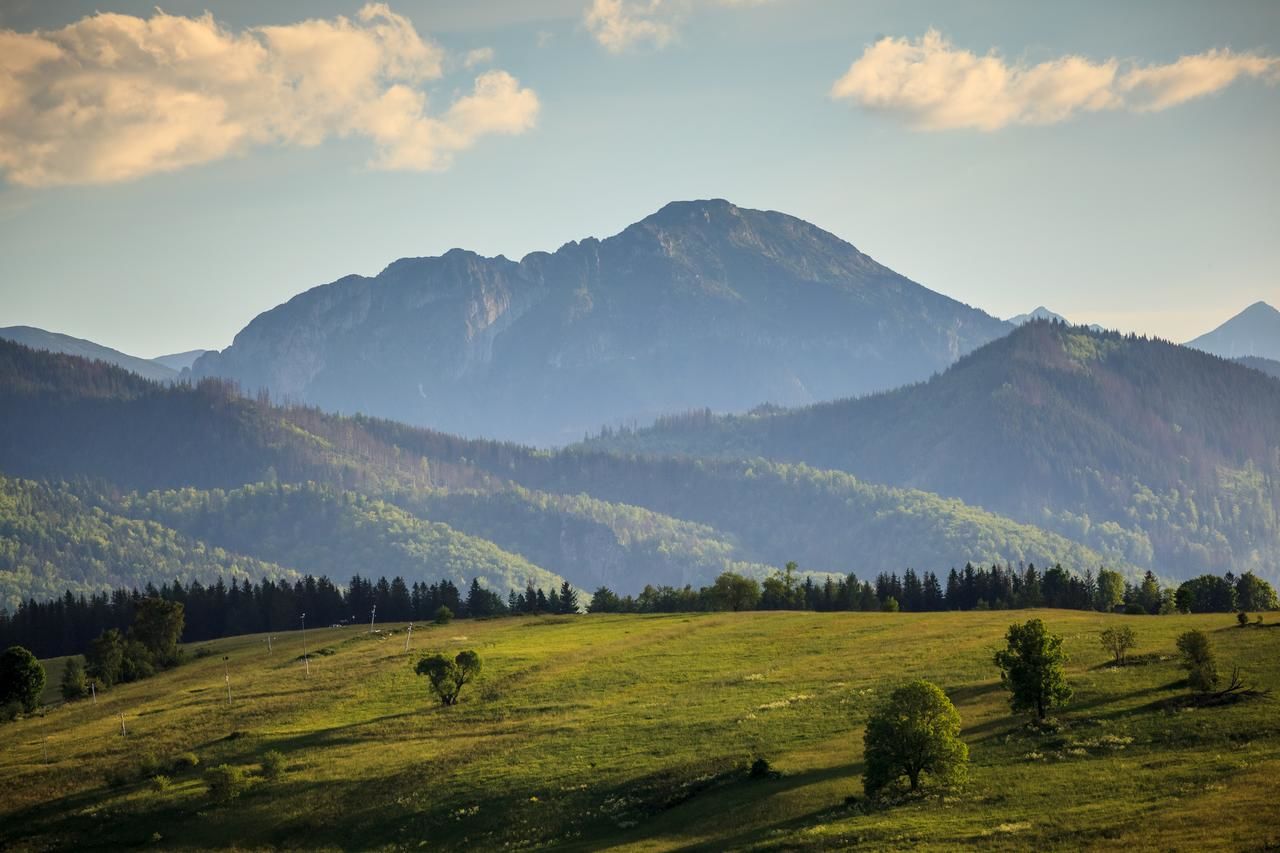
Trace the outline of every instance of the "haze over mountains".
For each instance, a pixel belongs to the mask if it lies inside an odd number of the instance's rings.
[[[229,377],[251,392],[263,386],[277,396],[343,412],[364,412],[454,432],[543,444],[564,444],[605,423],[645,422],[663,413],[705,405],[719,411],[742,411],[764,402],[793,405],[882,390],[927,378],[976,347],[1008,332],[1007,323],[928,289],[879,264],[836,236],[786,214],[740,208],[722,200],[674,202],[611,238],[568,243],[553,253],[535,252],[516,262],[455,249],[440,257],[397,260],[373,279],[353,275],[308,291],[254,319],[226,350],[197,359],[193,375]]]
[[[1256,370],[1167,342],[1036,321],[972,353],[929,382],[862,399],[742,416],[717,417],[704,413],[666,419],[650,430],[605,433],[591,445],[618,451],[767,459],[845,471],[867,481],[934,492],[1059,532],[1112,556],[1178,576],[1228,568],[1274,574],[1280,555],[1280,383]]]
[[[1215,329],[1188,342],[1186,346],[1212,353],[1227,358],[1259,357],[1275,361],[1280,360],[1280,312],[1265,302],[1260,301],[1250,306]]]
[[[13,341],[35,349],[78,356],[93,360],[99,360],[116,365],[148,379],[159,381],[172,381],[177,379],[182,369],[160,359],[152,360],[132,356],[94,342],[29,326],[13,326],[0,329],[0,339]]]

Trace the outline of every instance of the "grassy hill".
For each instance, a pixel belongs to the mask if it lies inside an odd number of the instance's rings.
[[[1274,780],[1280,769],[1280,718],[1272,701],[1178,711],[1182,674],[1172,659],[1175,636],[1193,626],[1209,632],[1223,666],[1239,663],[1262,687],[1280,688],[1280,627],[1236,629],[1230,616],[1131,617],[1059,611],[932,614],[834,614],[786,613],[521,618],[415,628],[409,654],[398,626],[380,637],[353,628],[308,631],[312,676],[302,671],[300,635],[278,634],[271,656],[258,635],[209,643],[206,655],[167,673],[0,728],[0,846],[21,849],[152,846],[164,849],[298,847],[314,849],[807,849],[860,845],[867,849],[1266,849],[1280,842]],[[861,800],[861,733],[869,708],[894,685],[912,676],[936,680],[957,703],[972,758],[970,782],[957,791],[866,811]],[[1009,713],[990,657],[1010,621],[1039,615],[1064,638],[1075,696],[1056,733],[1034,734]],[[452,709],[433,704],[411,667],[421,652],[479,650],[486,671]],[[199,771],[224,762],[255,770],[267,750],[281,750],[287,770],[280,780],[262,780],[230,806],[211,803]],[[1135,628],[1146,664],[1113,669],[1096,638],[1100,628],[1118,623]],[[781,773],[777,779],[748,779],[745,767],[763,756]],[[144,780],[159,767],[173,782],[161,791]],[[167,769],[185,752],[199,757],[197,769]],[[227,655],[233,704],[226,703],[222,656]]]

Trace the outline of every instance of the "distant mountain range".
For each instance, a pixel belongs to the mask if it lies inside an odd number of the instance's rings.
[[[828,232],[786,214],[740,208],[722,200],[675,202],[608,239],[567,243],[554,253],[534,252],[518,262],[454,249],[441,257],[399,259],[373,279],[352,275],[308,291],[255,318],[224,351],[197,358],[192,375],[231,378],[250,391],[267,387],[275,396],[342,412],[361,412],[464,434],[560,445],[604,424],[646,422],[664,413],[705,405],[719,411],[743,411],[762,403],[793,405],[883,390],[928,378],[976,347],[1007,333],[1010,325],[899,275]]]
[[[1188,342],[1186,346],[1212,353],[1225,358],[1258,357],[1275,361],[1280,360],[1280,312],[1265,302],[1259,301],[1211,331]]]
[[[1280,558],[1280,384],[1257,370],[1164,342],[1036,320],[969,355],[932,381],[883,394],[798,409],[719,417],[704,412],[666,419],[650,430],[608,432],[588,444],[594,448],[633,453],[769,460],[844,471],[867,481],[934,492],[1061,533],[1111,556],[1180,576],[1207,571],[1251,569],[1275,577]]]
[[[182,368],[160,360],[151,360],[132,356],[94,342],[29,326],[13,326],[0,329],[0,339],[12,341],[35,349],[78,356],[92,360],[100,360],[123,368],[145,378],[157,381],[172,381],[178,378]],[[168,356],[164,359],[176,359],[178,356]]]
[[[770,462],[631,458],[575,449],[549,453],[509,444],[467,439],[368,417],[344,417],[239,396],[222,380],[157,385],[109,364],[0,343],[0,607],[13,607],[20,599],[171,580],[211,582],[215,577],[402,574],[408,581],[450,579],[462,586],[475,577],[500,592],[532,582],[545,586],[565,578],[588,592],[603,583],[620,592],[638,592],[647,584],[704,585],[729,568],[759,578],[793,558],[809,571],[855,573],[865,579],[910,567],[944,572],[967,561],[1060,563],[1083,572],[1104,563],[1102,554],[1062,535],[922,491],[869,484],[845,473]],[[1134,565],[1113,559],[1108,564],[1133,573]]]
[[[1050,310],[1043,306],[1039,306],[1028,313],[1020,314],[1008,318],[1007,322],[1016,326],[1021,326],[1028,322],[1035,320],[1044,320],[1054,322],[1068,323],[1069,321],[1063,316]]]
[[[196,349],[188,351],[160,356],[150,361],[179,372],[190,368],[199,357],[210,351],[205,349]]]

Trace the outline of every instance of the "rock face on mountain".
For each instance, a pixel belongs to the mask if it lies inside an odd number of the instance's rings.
[[[27,326],[0,327],[0,339],[9,340],[35,349],[77,356],[116,365],[151,380],[160,381],[172,381],[178,378],[179,370],[163,363],[133,356],[91,341]]]
[[[1187,343],[1186,346],[1231,359],[1252,356],[1280,361],[1280,311],[1265,302],[1260,301],[1250,306],[1215,329]]]
[[[735,412],[766,402],[793,405],[880,390],[927,378],[981,344],[1008,333],[1004,322],[908,280],[826,231],[782,213],[749,210],[715,200],[673,203],[609,239],[571,242],[553,253],[534,252],[518,262],[454,249],[442,256],[397,260],[374,278],[352,276],[312,289],[255,318],[226,350],[197,359],[192,375],[234,378],[248,391],[268,387],[273,394],[344,412],[364,412],[467,434],[546,444],[564,443],[604,424],[646,421],[659,414],[696,407]]]

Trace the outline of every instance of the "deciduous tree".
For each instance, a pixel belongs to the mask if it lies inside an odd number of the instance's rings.
[[[1033,711],[1039,719],[1045,719],[1050,708],[1064,704],[1073,694],[1065,679],[1064,664],[1066,659],[1061,647],[1063,638],[1049,633],[1042,620],[1032,619],[1025,623],[1010,625],[1006,636],[1007,646],[995,654],[994,660],[1001,670],[1002,683],[1010,692],[1010,704],[1013,711]]]
[[[951,701],[936,685],[924,680],[917,680],[895,690],[871,715],[864,734],[864,789],[871,796],[905,776],[913,791],[919,788],[922,773],[943,782],[955,782],[963,777],[968,758],[968,748],[960,738],[960,717]]]

